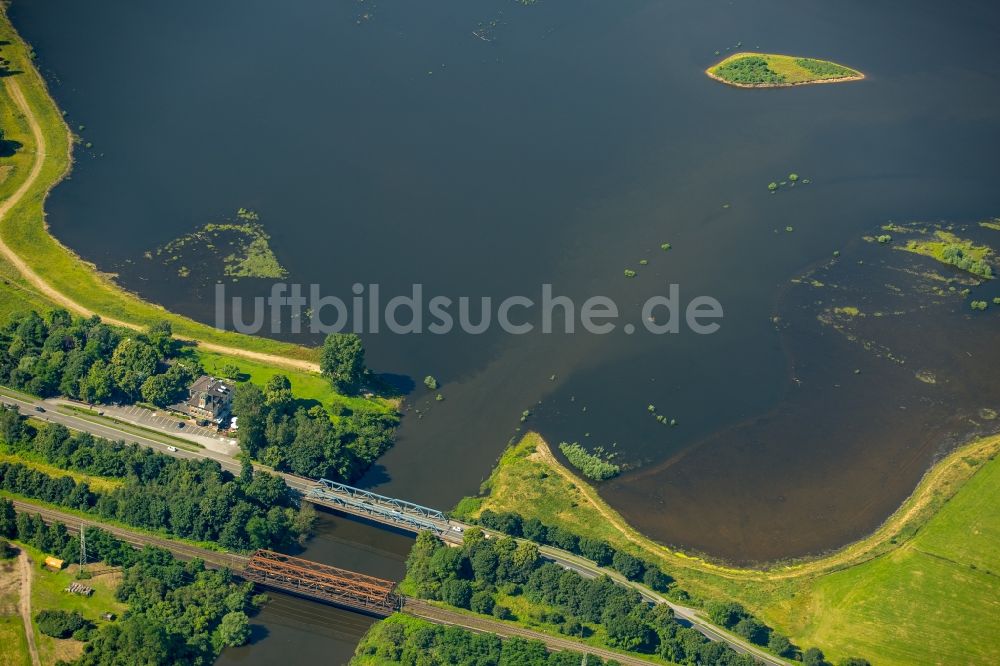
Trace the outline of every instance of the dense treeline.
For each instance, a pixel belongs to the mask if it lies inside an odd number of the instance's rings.
[[[536,544],[524,541],[519,543],[509,536],[488,540],[478,528],[467,530],[462,548],[450,548],[429,533],[420,534],[407,562],[407,582],[421,597],[443,601],[448,604],[504,619],[526,619],[553,627],[565,635],[586,637],[603,630],[601,638],[610,647],[647,654],[657,654],[679,664],[714,664],[748,666],[755,663],[754,658],[734,652],[724,644],[710,641],[698,631],[677,623],[669,606],[662,604],[654,606],[644,602],[637,591],[620,585],[607,576],[591,579],[541,558]],[[531,604],[533,617],[519,618],[503,602],[504,598],[523,595]]]
[[[259,548],[286,548],[307,537],[313,514],[311,509],[300,510],[294,496],[281,477],[253,470],[248,464],[238,478],[223,470],[216,461],[205,459],[179,459],[136,445],[98,439],[86,433],[70,433],[65,427],[53,423],[34,429],[13,408],[0,408],[0,438],[8,450],[24,455],[26,459],[39,458],[61,469],[120,479],[123,485],[108,492],[94,492],[87,483],[66,476],[55,478],[22,463],[0,463],[0,489],[59,505],[92,513],[106,519],[194,540],[217,542],[229,550],[243,551]]]
[[[350,482],[361,476],[375,460],[392,446],[398,419],[396,414],[373,409],[339,414],[335,423],[321,406],[303,407],[293,397],[288,379],[276,374],[263,389],[252,383],[238,383],[234,392],[232,411],[239,421],[238,437],[242,450],[252,458],[276,469],[312,478],[324,478]]]
[[[618,551],[606,542],[578,536],[559,526],[546,526],[536,518],[525,519],[517,513],[509,512],[496,513],[488,509],[482,512],[477,520],[481,526],[515,537],[522,537],[540,544],[553,546],[582,556],[601,566],[609,566],[630,580],[641,582],[653,590],[669,593],[672,598],[683,600],[689,598],[685,592],[674,585],[671,577],[660,570],[656,564],[644,561],[627,553]]]
[[[588,666],[617,666],[618,662],[588,655],[585,660],[582,654],[570,651],[548,653],[544,644],[539,641],[514,638],[503,640],[493,635],[476,633],[457,627],[443,627],[413,618],[397,615],[374,625],[358,645],[352,664],[359,666],[380,666],[384,664],[419,664],[423,666],[579,666],[585,662]]]
[[[558,526],[546,526],[536,518],[526,519],[514,512],[494,512],[488,509],[481,512],[477,522],[484,527],[515,537],[522,537],[541,544],[553,546],[582,556],[601,566],[611,567],[630,580],[641,582],[651,589],[665,593],[677,601],[689,600],[689,595],[677,586],[671,577],[654,564],[617,550],[604,541],[580,537]],[[780,656],[802,658],[805,662],[814,666],[826,664],[818,647],[801,651],[785,636],[767,626],[737,602],[712,602],[707,608],[711,621]],[[854,657],[841,662],[847,666],[863,666],[868,663],[863,659]]]
[[[162,408],[186,399],[190,385],[204,370],[191,354],[184,355],[167,321],[156,324],[143,334],[106,325],[96,316],[84,320],[58,308],[43,317],[34,311],[12,316],[0,329],[0,383],[41,397],[66,396],[92,403],[146,401]],[[238,438],[244,451],[253,459],[280,470],[310,477],[349,481],[359,478],[393,443],[399,415],[376,409],[348,411],[331,416],[320,406],[307,407],[292,394],[290,381],[285,375],[276,375],[263,387],[247,382],[236,384],[232,413],[239,418]],[[323,373],[338,390],[355,390],[369,374],[364,365],[364,350],[357,335],[331,335],[323,347]]]
[[[188,359],[175,358],[180,346],[172,337],[170,323],[164,322],[154,325],[145,333],[127,331],[106,325],[96,316],[87,319],[71,316],[66,310],[56,309],[44,317],[33,311],[13,315],[0,329],[0,383],[44,397],[62,395],[92,403],[105,403],[114,400],[133,402],[141,399],[164,407],[184,397],[188,387],[201,370],[196,363]]]
[[[116,598],[129,606],[122,619],[101,626],[97,631],[78,636],[89,639],[82,656],[74,663],[80,666],[117,666],[134,663],[152,666],[182,664],[211,665],[223,647],[241,645],[249,639],[249,616],[264,602],[263,597],[253,595],[253,584],[235,582],[228,570],[208,571],[201,561],[179,562],[167,551],[150,547],[138,551],[100,529],[86,528],[87,554],[92,560],[123,568],[123,579],[116,592]],[[79,551],[78,537],[70,534],[60,522],[47,527],[40,517],[15,513],[10,501],[0,498],[0,536],[28,543],[47,553],[60,554],[63,559],[72,560]],[[53,623],[52,630],[60,628]]]

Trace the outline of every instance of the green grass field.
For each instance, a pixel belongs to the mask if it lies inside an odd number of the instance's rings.
[[[791,612],[790,617],[810,618],[795,630],[812,638],[816,644],[839,643],[852,652],[877,657],[878,664],[977,664],[1000,663],[1000,479],[1000,459],[990,460],[907,544],[888,555],[849,569],[822,577],[796,605],[803,610],[812,606],[816,612]]]
[[[462,500],[454,514],[475,517],[481,510],[514,511],[589,537],[604,539],[619,549],[659,562],[696,600],[738,600],[801,647],[819,646],[834,662],[848,656],[862,656],[877,664],[919,664],[1000,663],[1000,459],[1000,436],[979,440],[952,454],[932,469],[904,505],[874,535],[828,556],[761,570],[737,569],[705,561],[655,543],[634,530],[583,481],[553,460],[539,454],[541,440],[534,432],[507,450],[483,489],[487,496]]]
[[[778,87],[822,82],[833,80],[858,80],[865,77],[860,72],[829,61],[785,55],[747,52],[742,52],[730,56],[706,70],[709,75],[730,84],[742,86]]]
[[[76,611],[99,626],[104,623],[99,616],[105,612],[111,612],[120,617],[127,607],[115,599],[114,592],[121,578],[118,570],[102,564],[87,565],[87,569],[94,577],[78,581],[94,589],[94,595],[87,597],[69,593],[64,591],[71,583],[77,581],[76,574],[78,566],[74,564],[58,572],[42,569],[39,565],[47,554],[32,547],[19,544],[32,557],[32,615],[42,610],[55,610]],[[71,639],[56,639],[40,633],[35,626],[35,634],[40,658],[43,664],[53,664],[60,659],[67,660],[79,655],[83,644]]]
[[[241,358],[235,358],[218,353],[196,350],[195,354],[209,375],[223,376],[222,369],[227,365],[234,365],[254,383],[263,386],[274,376],[280,374],[288,377],[295,397],[308,403],[313,402],[320,404],[332,413],[336,413],[343,407],[351,409],[369,409],[376,408],[389,411],[395,408],[390,401],[338,394],[333,389],[329,381],[320,375],[271,365]]]

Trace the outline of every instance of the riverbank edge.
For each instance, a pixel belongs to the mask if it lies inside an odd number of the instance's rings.
[[[731,59],[741,56],[762,56],[796,57],[783,54],[761,54],[753,52],[739,52],[729,56],[707,68],[704,72],[709,78],[729,86],[746,89],[769,88],[785,88],[808,85],[832,83],[840,83],[863,80],[867,77],[863,72],[829,61],[820,60],[852,70],[856,75],[787,83],[768,83],[748,84],[729,81],[713,73],[712,71]]]
[[[786,561],[778,561],[755,568],[733,566],[707,556],[691,554],[656,542],[634,528],[612,507],[600,497],[595,488],[564,465],[554,456],[547,442],[537,433],[531,432],[506,450],[483,487],[488,490],[506,467],[532,447],[528,457],[538,464],[561,477],[613,526],[623,539],[640,549],[643,554],[657,557],[672,574],[685,569],[716,576],[739,582],[781,582],[824,575],[856,566],[904,546],[982,467],[985,462],[1000,453],[1000,434],[976,438],[957,448],[930,467],[907,498],[880,526],[867,536],[843,546],[829,553]],[[476,507],[465,511],[464,516],[474,517],[489,506],[490,494],[477,498],[467,498],[459,504],[458,512],[463,513],[462,505],[468,502]]]
[[[147,302],[115,283],[110,275],[103,273],[63,244],[49,232],[44,205],[51,190],[70,174],[73,165],[72,148],[76,140],[30,55],[31,49],[12,24],[4,4],[0,9],[0,32],[10,43],[4,46],[4,54],[18,73],[3,78],[4,93],[21,110],[33,144],[21,147],[42,161],[33,180],[21,191],[36,169],[34,162],[28,175],[22,174],[5,184],[18,195],[2,215],[0,239],[34,275],[27,274],[14,262],[15,268],[31,283],[34,276],[43,284],[34,284],[47,298],[84,316],[96,313],[110,323],[139,328],[160,320],[169,320],[177,334],[198,343],[207,349],[315,372],[319,370],[317,349],[215,329]],[[36,123],[42,142],[38,143],[30,126]],[[27,108],[21,108],[17,97],[22,96]]]

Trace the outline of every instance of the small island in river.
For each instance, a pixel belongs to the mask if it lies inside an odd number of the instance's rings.
[[[863,79],[865,74],[830,61],[784,55],[741,52],[730,56],[705,71],[708,76],[729,85],[748,88],[769,87],[783,87],[819,83],[828,83],[854,81]]]

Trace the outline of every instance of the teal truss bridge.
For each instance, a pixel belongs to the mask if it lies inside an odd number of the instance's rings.
[[[427,530],[439,535],[447,534],[451,528],[448,519],[443,512],[403,500],[386,496],[325,479],[321,479],[303,493],[303,498],[316,504],[414,532]]]

